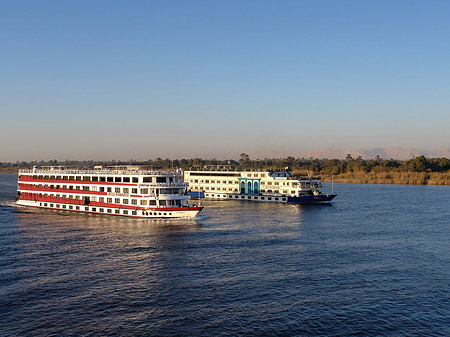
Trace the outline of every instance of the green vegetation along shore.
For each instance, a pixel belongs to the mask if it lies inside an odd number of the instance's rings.
[[[158,158],[153,160],[141,161],[130,160],[126,162],[122,161],[56,161],[58,160],[6,163],[0,161],[0,173],[17,173],[20,168],[30,168],[34,166],[60,166],[84,168],[100,165],[106,166],[127,165],[139,165],[149,169],[182,168],[202,167],[206,165],[214,165],[235,166],[239,169],[260,169],[283,170],[288,168],[298,175],[308,175],[320,176],[323,181],[328,182],[332,181],[346,183],[393,184],[429,185],[450,185],[450,159],[444,158],[426,158],[422,156],[406,161],[376,158],[364,161],[361,157],[353,158],[349,155],[344,160],[334,159],[310,159],[289,157],[281,159],[263,159],[251,160],[247,154],[242,153],[239,161],[233,160],[223,160],[195,158],[191,159],[164,159]]]

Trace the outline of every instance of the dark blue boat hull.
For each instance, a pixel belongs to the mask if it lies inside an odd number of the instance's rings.
[[[320,194],[318,195],[304,195],[296,197],[288,197],[287,202],[288,203],[308,204],[329,202],[334,198],[336,197],[336,194]]]
[[[317,195],[304,195],[297,197],[287,197],[287,200],[285,202],[289,203],[304,204],[324,203],[329,202],[336,197],[336,194],[321,194]],[[205,198],[205,193],[196,191],[188,191],[189,195],[194,199],[199,198]],[[242,199],[240,194],[240,200],[251,201],[264,201],[262,200],[255,200],[254,198],[250,199],[244,198],[246,199]],[[257,197],[269,197],[262,194]],[[277,199],[282,198],[284,197],[280,196]],[[274,196],[270,196],[270,197],[275,198]],[[228,197],[231,198],[235,197]]]

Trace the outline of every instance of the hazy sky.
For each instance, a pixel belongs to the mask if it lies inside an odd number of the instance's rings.
[[[147,159],[159,157],[192,157],[196,155],[282,150],[296,153],[319,148],[357,149],[367,147],[416,147],[434,149],[450,146],[450,1],[441,0],[305,1],[217,0],[185,1],[99,1],[21,1],[0,0],[0,161],[55,159]]]

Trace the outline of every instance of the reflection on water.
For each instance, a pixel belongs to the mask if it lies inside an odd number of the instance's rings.
[[[0,335],[146,335],[159,336],[178,335],[343,335],[358,334],[381,335],[449,335],[448,285],[450,281],[450,243],[449,208],[441,202],[450,199],[449,189],[398,186],[348,185],[335,184],[340,194],[331,205],[289,205],[225,201],[221,202],[203,201],[205,208],[199,219],[149,220],[23,208],[14,206],[15,177],[0,177],[0,233]]]

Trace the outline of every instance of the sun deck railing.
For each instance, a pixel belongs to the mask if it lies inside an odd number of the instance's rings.
[[[37,169],[21,169],[18,174],[30,174],[34,173],[51,175],[52,174],[66,174],[70,175],[74,174],[87,175],[130,175],[128,176],[137,175],[182,175],[182,172],[174,170],[162,171],[137,170],[136,171],[122,170],[65,170]]]

